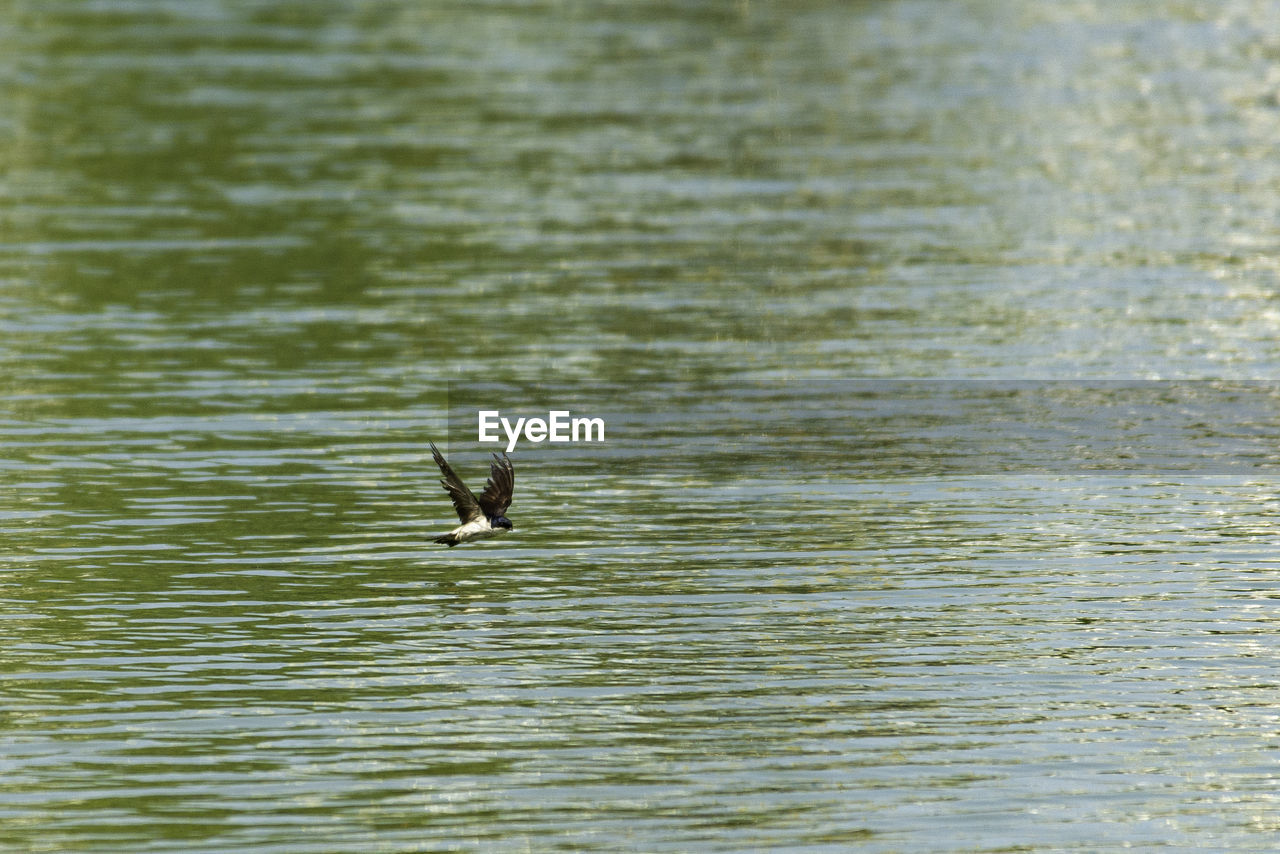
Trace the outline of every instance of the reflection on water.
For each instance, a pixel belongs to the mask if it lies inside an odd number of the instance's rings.
[[[1004,3],[365,3],[18,3],[0,27],[0,611],[7,637],[0,663],[0,845],[19,850],[848,850],[1026,850],[1172,846],[1262,849],[1278,827],[1271,770],[1274,530],[1280,511],[1273,472],[1275,123],[1266,4],[1064,3],[1013,9]],[[499,387],[521,408],[582,401],[620,419],[602,448],[518,448],[515,536],[449,551],[428,542],[454,522],[425,445],[442,439],[466,480],[482,481],[485,452],[464,435],[458,390]]]

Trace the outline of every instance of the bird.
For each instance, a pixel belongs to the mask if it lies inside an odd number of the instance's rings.
[[[441,484],[450,497],[462,524],[450,532],[432,540],[452,547],[458,544],[491,537],[513,530],[512,522],[504,515],[511,502],[514,484],[514,467],[505,453],[500,457],[494,453],[490,469],[490,476],[481,495],[477,497],[461,480],[434,444],[429,442],[433,456],[443,475]]]

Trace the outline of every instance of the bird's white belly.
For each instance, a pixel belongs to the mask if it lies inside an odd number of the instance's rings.
[[[500,532],[492,527],[486,518],[482,517],[455,528],[452,533],[458,542],[465,542],[494,536]]]

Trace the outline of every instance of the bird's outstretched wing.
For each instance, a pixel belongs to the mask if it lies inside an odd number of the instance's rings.
[[[503,515],[511,503],[514,485],[514,471],[512,463],[504,454],[500,457],[494,453],[489,479],[483,492],[478,499],[479,508],[490,518]]]
[[[462,523],[466,523],[479,518],[482,513],[481,504],[473,493],[457,475],[433,443],[429,442],[434,459],[444,476],[441,483],[450,496],[456,511]]]

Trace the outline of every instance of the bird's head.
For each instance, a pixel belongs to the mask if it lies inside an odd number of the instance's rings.
[[[510,520],[503,516],[498,516],[492,521],[492,527],[509,530],[513,530],[513,526]]]

